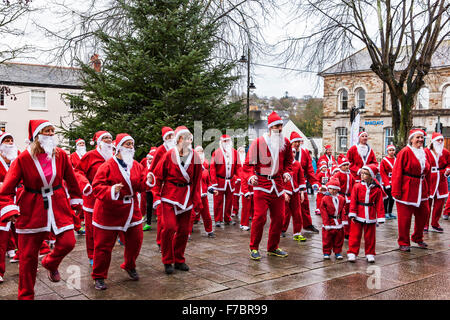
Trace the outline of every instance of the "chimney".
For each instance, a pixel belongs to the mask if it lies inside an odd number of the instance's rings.
[[[95,54],[90,58],[92,66],[96,72],[100,72],[101,70],[101,62],[98,54]]]

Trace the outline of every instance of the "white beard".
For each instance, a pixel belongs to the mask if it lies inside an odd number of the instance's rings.
[[[416,148],[410,145],[411,149],[416,157],[418,159],[421,166],[421,172],[422,174],[425,167],[426,163],[426,155],[424,150],[421,146],[421,148]]]
[[[270,139],[271,148],[275,151],[281,152],[284,151],[285,147],[286,147],[283,133],[277,133],[271,132]]]
[[[435,141],[434,143],[433,141],[433,147],[438,156],[441,156],[444,148],[444,143],[439,143]]]
[[[12,161],[16,159],[17,158],[18,150],[16,145],[15,144],[11,145],[5,144],[1,144],[0,147],[0,151],[1,155],[2,155],[10,161]]]
[[[80,158],[84,156],[85,153],[86,155],[86,147],[84,146],[77,146],[76,149],[76,151],[80,157]]]
[[[119,150],[121,156],[123,161],[124,161],[128,168],[131,168],[133,164],[134,159],[135,149],[134,148],[130,148],[120,147]]]
[[[232,149],[232,145],[231,142],[226,142],[228,143],[221,143],[222,148],[223,148],[226,153],[231,153]]]
[[[168,139],[170,140],[166,140],[164,143],[164,144],[166,148],[167,149],[169,150],[175,147],[176,146],[174,140],[175,139]]]
[[[365,158],[367,155],[368,150],[368,146],[367,145],[359,144],[357,146],[358,153],[362,159],[366,159]]]
[[[239,157],[240,157],[241,164],[244,164],[245,162],[246,155],[243,151],[242,153],[239,153]]]
[[[98,150],[101,155],[107,160],[109,160],[113,155],[113,148],[112,144],[108,144],[102,141],[100,141]]]
[[[54,136],[47,136],[40,134],[38,136],[38,140],[41,146],[44,150],[48,157],[49,158],[51,158],[54,150],[56,146],[57,145],[55,141]]]
[[[204,154],[200,154],[202,155],[199,155],[201,162],[201,164],[203,164],[205,159],[205,155]]]

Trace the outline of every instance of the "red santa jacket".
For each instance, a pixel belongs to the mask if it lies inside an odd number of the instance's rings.
[[[374,181],[369,186],[363,181],[355,184],[351,193],[351,200],[348,218],[354,217],[357,221],[370,224],[380,222],[385,222],[385,216],[383,198],[383,191],[380,185]]]
[[[9,168],[8,164],[6,162],[0,154],[0,188],[5,178],[7,171],[8,173]],[[10,229],[11,222],[7,221],[9,222],[0,222],[0,231],[9,231]]]
[[[291,196],[293,192],[295,193],[299,192],[301,190],[306,189],[306,182],[300,162],[296,161],[294,161],[292,165],[292,170],[290,174],[292,178],[291,180],[285,183],[285,192],[289,194]]]
[[[159,162],[162,158],[169,150],[164,143],[156,149],[149,171],[153,173],[157,166]]]
[[[392,171],[396,160],[395,156],[394,158],[384,157],[380,163],[379,169],[381,178],[382,185],[385,187],[391,187]]]
[[[316,174],[316,179],[319,185],[319,191],[323,193],[325,193],[327,189],[326,185],[331,176],[328,169],[325,172],[319,171]]]
[[[375,164],[378,165],[375,154],[372,148],[368,145],[368,150],[367,154],[364,159],[358,152],[358,148],[357,145],[353,145],[348,151],[346,156],[350,164],[349,168],[355,180],[358,182],[360,181],[359,171],[363,166],[371,164]]]
[[[245,175],[244,167],[242,167],[241,174],[241,195],[242,195],[246,197],[252,196],[254,194],[252,185],[248,184],[248,179],[249,177]]]
[[[80,161],[81,158],[77,152],[73,152],[70,156],[69,158],[70,158],[71,163],[74,169],[77,166]]]
[[[160,161],[153,173],[156,179],[156,184],[154,188],[154,205],[155,209],[162,201],[174,205],[175,214],[179,214],[194,209],[195,212],[199,212],[202,208],[201,193],[201,184],[202,168],[201,161],[198,155],[195,151],[191,151],[183,167],[177,148],[173,148],[166,153]]]
[[[88,180],[79,180],[81,189],[83,193],[83,210],[92,213],[94,209],[95,197],[92,193],[92,184],[95,176],[100,166],[105,162],[105,158],[101,155],[97,149],[95,149],[86,153],[75,168],[75,171],[81,175],[82,175]]]
[[[313,166],[312,165],[312,160],[308,150],[300,147],[301,151],[299,154],[299,158],[298,160],[301,164],[304,174],[305,178],[312,186],[316,186],[319,187],[319,182],[317,181]]]
[[[15,225],[17,233],[27,233],[49,232],[52,230],[57,235],[62,232],[73,229],[73,212],[69,205],[76,206],[82,204],[81,193],[71,164],[68,155],[61,148],[56,148],[56,154],[52,156],[52,174],[50,184],[45,177],[39,161],[31,156],[29,147],[26,151],[22,152],[16,160],[12,162],[11,166],[0,191],[0,203],[1,215],[0,220],[4,220],[14,215],[18,215]],[[17,186],[21,181],[24,187],[23,191],[17,199],[17,206],[14,201]],[[69,203],[64,185],[71,198]]]
[[[142,214],[139,207],[138,197],[138,193],[144,192],[149,185],[146,184],[147,178],[146,172],[138,162],[134,161],[131,168],[124,168],[119,162],[117,158],[113,156],[99,167],[93,182],[93,194],[96,198],[93,215],[93,225],[102,229],[127,231],[128,228],[138,225],[142,223]],[[125,186],[116,194],[113,186],[121,182]]]
[[[284,194],[284,188],[283,175],[286,173],[290,175],[292,171],[293,156],[289,140],[284,137],[284,146],[277,152],[273,152],[269,146],[270,138],[267,133],[253,141],[247,154],[244,166],[244,174],[248,182],[253,175],[259,180],[257,185],[253,186],[253,190],[257,190],[269,193],[275,191],[277,196],[279,197]]]
[[[425,152],[427,156],[427,160],[429,161],[431,167],[430,180],[429,190],[430,198],[434,198],[435,196],[439,199],[448,197],[448,185],[447,176],[445,176],[445,171],[450,168],[450,152],[444,148],[441,155],[439,157],[433,152],[429,149],[425,147]]]
[[[322,218],[323,225],[323,229],[327,230],[334,229],[341,229],[344,225],[348,224],[345,213],[345,200],[342,196],[338,195],[334,197],[328,194],[322,198],[320,210]]]
[[[425,156],[425,166],[423,172],[419,161],[412,150],[412,146],[407,145],[398,153],[392,174],[392,183],[391,185],[392,189],[391,193],[393,198],[397,201],[404,204],[418,207],[421,205],[421,201],[425,201],[429,199],[430,171],[430,164]]]
[[[338,169],[333,176],[334,177],[338,179],[340,183],[340,189],[339,194],[343,196],[345,199],[346,203],[350,203],[351,199],[351,194],[355,181],[350,171],[345,172],[340,169]]]
[[[149,165],[148,160],[150,160],[146,157],[144,158],[140,161],[141,166],[146,169],[149,170],[151,165]]]
[[[323,161],[327,162],[328,170],[331,174],[331,170],[333,166],[337,166],[338,163],[337,162],[333,155],[332,154],[329,158],[327,154],[323,154],[319,159],[317,163],[319,164]]]
[[[241,166],[238,160],[238,155],[236,150],[232,148],[228,163],[224,155],[225,151],[220,147],[213,152],[211,160],[210,169],[210,174],[212,187],[216,190],[223,191],[229,186],[231,191],[235,191],[235,183],[238,178],[238,169],[239,171]]]
[[[205,160],[202,165],[202,169],[201,188],[201,197],[206,197],[207,195],[208,189],[211,185],[209,170],[209,165],[206,159]]]

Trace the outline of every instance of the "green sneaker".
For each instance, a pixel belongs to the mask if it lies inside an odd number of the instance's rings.
[[[251,259],[254,260],[260,260],[261,258],[261,256],[258,250],[251,250]]]
[[[268,251],[267,254],[271,256],[283,257],[283,258],[288,256],[287,252],[286,252],[279,248],[275,249],[277,250],[272,251]]]
[[[151,230],[151,225],[149,225],[146,223],[143,228],[143,231],[146,231]]]
[[[295,235],[293,238],[293,240],[298,241],[304,242],[308,239],[303,236],[304,235],[298,234],[300,235]]]

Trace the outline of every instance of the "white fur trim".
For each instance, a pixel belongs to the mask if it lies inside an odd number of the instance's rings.
[[[93,209],[91,208],[85,207],[83,204],[83,210],[87,212],[93,213]]]
[[[188,133],[189,133],[191,132],[187,129],[183,129],[178,132],[177,133],[175,136],[175,141],[177,142],[179,137],[183,134]]]
[[[119,148],[120,147],[124,144],[122,143],[124,143],[129,140],[132,140],[134,142],[135,140],[130,136],[128,135],[123,138],[122,139],[116,147],[118,150]]]
[[[42,123],[35,129],[33,133],[32,138],[34,141],[34,138],[38,135],[41,130],[48,126],[52,126],[54,127],[54,126],[51,122],[47,121]]]
[[[174,131],[169,131],[165,133],[163,137],[163,140],[165,140],[166,136],[172,134],[174,134]]]
[[[4,207],[3,207],[0,212],[0,217],[5,215],[7,213],[11,211],[12,211],[16,210],[20,212],[20,208],[16,205],[8,205]]]
[[[70,200],[70,204],[71,206],[74,205],[81,205],[83,204],[83,200],[78,198],[75,198]]]
[[[111,199],[114,200],[118,200],[120,193],[120,192],[115,193],[115,189],[114,186],[115,186],[114,184],[111,188]]]
[[[268,128],[270,129],[271,127],[276,125],[283,124],[283,120],[278,120],[274,121],[272,123],[268,124]]]
[[[83,192],[82,192],[84,196],[89,196],[93,191],[92,186],[89,184],[87,184],[83,190]]]

